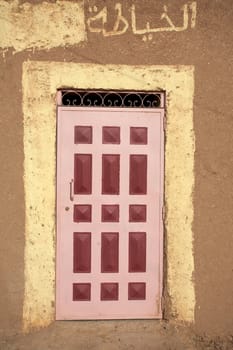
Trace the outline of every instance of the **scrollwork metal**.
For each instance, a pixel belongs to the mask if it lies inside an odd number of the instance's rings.
[[[67,91],[69,92],[63,92],[62,95],[62,104],[65,106],[80,106],[82,103],[82,98],[78,92],[73,93],[75,92]]]
[[[92,107],[102,107],[135,108],[164,108],[161,104],[161,93],[143,92],[114,91],[97,91],[89,90],[91,91],[73,90],[62,90],[62,105],[67,106]]]
[[[125,107],[138,108],[142,107],[142,103],[143,101],[141,96],[139,95],[141,94],[134,93],[131,93],[127,94],[124,98],[124,103]]]
[[[122,107],[122,103],[123,103],[121,95],[116,93],[106,93],[103,99],[103,105],[106,107]]]
[[[101,107],[103,105],[103,101],[102,97],[99,93],[93,92],[87,92],[83,97],[82,101],[83,105],[84,106],[88,106]]]
[[[143,99],[143,104],[145,108],[156,108],[160,107],[161,103],[161,100],[160,95],[156,94],[150,94],[146,95]]]

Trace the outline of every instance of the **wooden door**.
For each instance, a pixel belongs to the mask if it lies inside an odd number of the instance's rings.
[[[151,110],[123,108],[98,108],[58,107],[57,172],[57,259],[56,282],[56,319],[121,319],[160,318],[161,314],[163,235],[162,209],[163,203],[163,164],[164,150],[163,123],[164,113],[162,109]]]

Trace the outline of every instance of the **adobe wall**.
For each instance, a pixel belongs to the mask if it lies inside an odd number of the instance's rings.
[[[36,172],[33,167],[28,173],[26,160],[30,160],[30,133],[40,129],[39,120],[32,116],[43,99],[47,99],[47,112],[53,103],[54,91],[60,86],[75,85],[75,67],[83,67],[77,75],[77,80],[87,87],[111,87],[111,80],[107,81],[108,73],[114,77],[118,75],[118,86],[124,88],[124,84],[131,86],[144,86],[164,88],[170,78],[171,94],[179,88],[178,81],[184,89],[177,96],[192,100],[190,120],[185,118],[184,106],[179,103],[176,112],[178,127],[170,115],[168,122],[167,169],[171,169],[166,179],[168,204],[171,214],[177,202],[177,215],[167,217],[165,275],[170,280],[171,292],[165,303],[165,314],[167,319],[193,326],[196,334],[222,337],[231,335],[233,322],[233,292],[232,269],[233,264],[232,217],[233,198],[232,193],[232,134],[233,124],[231,116],[233,101],[231,96],[233,65],[232,31],[233,9],[232,0],[198,0],[196,10],[193,3],[179,0],[167,1],[168,8],[166,13],[163,1],[123,1],[122,6],[123,15],[126,20],[122,26],[113,30],[117,13],[114,1],[83,1],[0,1],[0,43],[1,139],[1,214],[0,229],[1,233],[0,278],[1,291],[0,302],[0,330],[3,335],[33,329],[37,324],[28,315],[43,313],[38,299],[47,300],[53,311],[53,287],[38,295],[38,266],[53,272],[53,262],[55,217],[50,218],[49,226],[45,226],[35,206],[31,214],[27,193],[34,199],[39,198],[35,188],[35,196],[27,187]],[[48,261],[43,263],[39,256],[35,256],[37,245],[32,235],[42,234],[49,229]],[[108,19],[103,31],[101,21],[89,20],[107,5]],[[54,322],[47,303],[44,319],[38,326],[47,325]],[[171,152],[175,142],[182,145],[182,152],[174,159]],[[44,144],[31,144],[32,158],[40,148],[45,151]],[[152,71],[163,69],[163,77],[155,83]],[[146,29],[146,22],[158,30],[142,34],[139,29]],[[55,79],[56,74],[63,76],[68,70],[72,80]],[[137,29],[132,24],[132,4],[137,18]],[[177,177],[179,191],[171,189],[170,184],[174,184],[174,173]],[[188,164],[185,174],[177,170],[181,164]],[[32,222],[37,218],[36,232],[28,228]],[[189,197],[184,195],[187,188],[192,189]],[[190,81],[184,72],[192,71]],[[130,81],[135,72],[135,85]],[[184,304],[180,301],[185,290]],[[162,13],[170,17],[160,19]],[[175,135],[176,139],[173,143],[169,141]],[[186,198],[183,206],[180,198]],[[26,128],[33,123],[34,129]],[[183,215],[184,221],[176,220]],[[173,234],[177,238],[174,244]]]

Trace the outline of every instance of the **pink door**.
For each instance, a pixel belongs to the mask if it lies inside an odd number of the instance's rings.
[[[163,193],[163,109],[107,108],[58,107],[58,143],[57,166],[57,260],[56,283],[56,320],[85,319],[119,319],[142,318],[161,318],[163,224],[162,219]]]

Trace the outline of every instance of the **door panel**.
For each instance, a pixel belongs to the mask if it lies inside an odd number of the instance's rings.
[[[139,155],[130,155],[130,177],[129,179],[130,189],[129,193],[134,195],[139,194],[146,194],[147,192],[147,155],[141,155],[137,154]]]
[[[91,194],[92,184],[92,155],[90,154],[75,154],[74,157],[74,194]]]
[[[88,232],[83,233],[77,232],[74,233],[73,242],[73,272],[76,273],[90,273],[91,271],[91,234],[92,233]]]
[[[116,154],[112,155],[114,154],[108,155],[110,154],[104,154],[102,157],[102,194],[119,194],[119,182],[120,162],[120,155]]]
[[[163,110],[147,110],[139,109],[58,107],[57,186],[57,243],[56,300],[56,319],[74,319],[161,318],[162,274],[162,245],[163,225],[162,221],[163,187]]]

